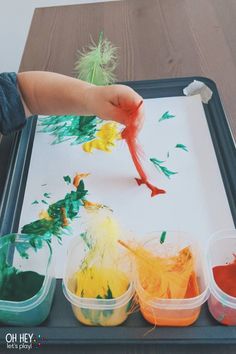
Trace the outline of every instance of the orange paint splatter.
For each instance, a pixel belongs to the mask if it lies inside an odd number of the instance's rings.
[[[75,187],[76,189],[79,185],[80,181],[84,178],[85,178],[91,174],[87,173],[77,173],[74,178],[73,180],[73,184]]]
[[[63,227],[69,226],[69,222],[67,218],[66,210],[65,208],[61,208],[61,218],[63,225]]]

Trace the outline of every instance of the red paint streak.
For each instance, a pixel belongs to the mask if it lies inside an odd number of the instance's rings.
[[[138,184],[138,185],[145,184],[151,191],[151,197],[155,196],[159,194],[163,194],[166,193],[164,190],[160,189],[153,185],[149,182],[146,174],[141,164],[139,153],[141,150],[137,142],[137,127],[136,120],[138,116],[138,111],[141,106],[144,102],[142,100],[130,116],[130,121],[129,125],[125,128],[121,134],[122,138],[125,139],[127,144],[133,161],[140,178],[135,178],[135,179]]]
[[[184,299],[185,298],[191,298],[195,297],[199,295],[199,289],[197,280],[195,272],[193,272],[190,277],[189,280],[188,285],[185,295]]]
[[[213,272],[214,278],[216,282],[220,289],[224,291],[227,294],[231,296],[236,297],[236,258],[233,263],[225,265],[217,266],[213,267]]]

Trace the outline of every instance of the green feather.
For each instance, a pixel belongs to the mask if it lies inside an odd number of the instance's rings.
[[[81,52],[79,52],[79,58],[75,64],[75,69],[76,77],[84,81],[92,83],[96,85],[108,85],[114,83],[115,79],[114,71],[117,65],[117,49],[107,39],[103,39],[103,32],[100,32],[98,44],[97,46],[94,42],[88,47],[89,51],[84,50]]]

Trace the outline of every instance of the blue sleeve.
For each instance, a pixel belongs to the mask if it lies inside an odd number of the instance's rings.
[[[17,83],[17,78],[16,73],[2,73],[0,76],[0,133],[6,135],[23,128],[26,123],[25,111],[21,99],[20,94],[18,90]]]

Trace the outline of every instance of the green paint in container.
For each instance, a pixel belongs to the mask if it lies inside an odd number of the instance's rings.
[[[52,262],[51,251],[46,242],[42,241],[35,247],[32,246],[32,240],[35,241],[34,236],[28,235],[10,234],[0,238],[0,322],[8,325],[25,326],[31,326],[38,325],[44,321],[48,316],[51,308],[56,282],[53,273],[53,266]]]

